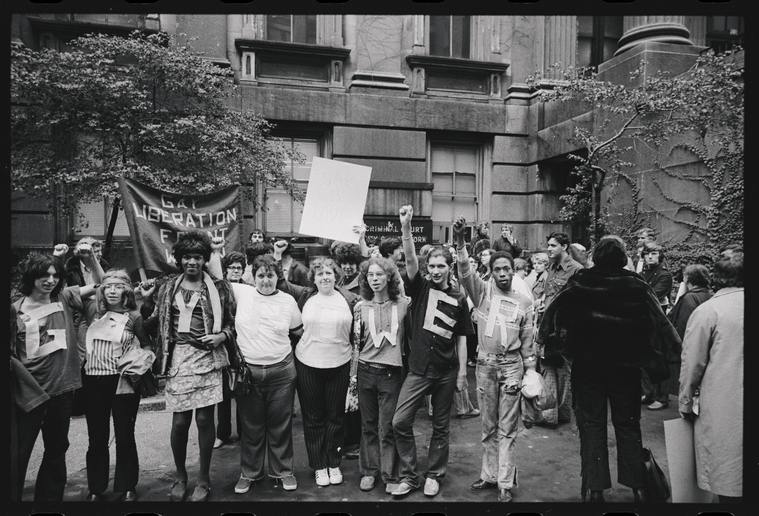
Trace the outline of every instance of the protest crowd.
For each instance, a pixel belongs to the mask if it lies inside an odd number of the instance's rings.
[[[71,252],[61,243],[49,254],[32,254],[24,264],[19,298],[11,304],[12,440],[12,498],[21,500],[29,459],[40,432],[45,449],[34,491],[35,502],[61,502],[66,481],[69,420],[76,413],[86,416],[89,445],[86,458],[89,501],[99,501],[109,485],[111,419],[116,443],[114,489],[124,502],[139,500],[139,446],[134,437],[141,392],[164,379],[166,407],[172,414],[170,445],[176,471],[167,496],[172,501],[213,501],[211,470],[214,450],[231,442],[233,404],[240,443],[240,472],[234,493],[245,494],[254,483],[269,476],[290,492],[306,481],[324,487],[342,483],[345,458],[357,458],[362,492],[379,488],[398,500],[417,489],[432,498],[445,488],[452,417],[480,418],[482,432],[468,437],[481,445],[481,470],[471,472],[471,490],[493,493],[489,501],[511,502],[519,474],[529,474],[529,465],[516,461],[519,432],[536,425],[550,430],[575,422],[579,431],[583,501],[600,503],[611,486],[607,432],[608,409],[615,432],[619,483],[630,488],[630,501],[651,503],[663,494],[651,486],[650,452],[641,438],[641,409],[662,410],[670,401],[664,385],[673,364],[680,364],[678,404],[681,418],[692,426],[698,487],[718,495],[720,502],[740,502],[742,496],[743,416],[743,249],[735,244],[719,252],[711,271],[702,264],[687,264],[678,288],[667,263],[666,250],[649,227],[639,231],[638,248],[629,252],[620,236],[606,235],[588,250],[560,232],[550,234],[544,249],[526,255],[507,224],[493,240],[487,223],[478,224],[469,242],[465,238],[466,219],[459,217],[453,224],[453,243],[414,248],[414,207],[398,207],[401,236],[367,241],[365,225],[353,226],[359,243],[334,242],[329,253],[304,264],[293,257],[293,243],[254,230],[243,250],[198,228],[180,232],[171,252],[177,272],[134,284],[124,269],[112,269],[102,258],[101,242],[83,237]],[[297,392],[310,471],[296,473],[293,463],[293,419]],[[420,467],[414,428],[417,412],[426,405],[433,428],[424,468]],[[197,478],[189,478],[186,462],[192,420],[198,429],[199,465]],[[476,368],[476,408],[467,391],[467,367]]]

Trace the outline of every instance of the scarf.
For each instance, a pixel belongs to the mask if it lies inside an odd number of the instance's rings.
[[[172,282],[168,282],[162,286],[156,308],[159,310],[159,344],[161,348],[163,357],[169,357],[171,352],[169,343],[171,332],[171,308],[172,302],[185,275],[181,274]],[[220,292],[209,274],[203,271],[203,289],[208,294],[201,297],[200,302],[203,315],[204,327],[207,334],[222,332],[223,315]],[[161,364],[161,374],[166,374],[170,360],[165,358]],[[225,346],[217,346],[222,349]]]

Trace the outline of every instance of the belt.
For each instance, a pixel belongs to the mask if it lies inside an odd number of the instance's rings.
[[[359,362],[359,366],[366,366],[374,369],[381,370],[395,369],[399,369],[403,366],[399,366],[384,364],[379,364],[367,362]]]
[[[249,367],[253,367],[261,369],[266,369],[280,366],[285,365],[292,360],[290,353],[286,358],[279,362],[272,364],[261,365],[246,363]]]
[[[484,352],[479,350],[478,355],[484,355],[488,357],[506,357],[510,355],[512,355],[516,353],[519,353],[519,351],[511,351],[504,353],[499,353],[497,354]]]

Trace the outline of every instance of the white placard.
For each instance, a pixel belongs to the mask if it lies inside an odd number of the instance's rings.
[[[362,224],[371,174],[371,167],[314,157],[312,164],[306,197],[299,232],[302,234],[358,244],[358,234],[353,231],[353,226]]]
[[[713,493],[699,488],[697,484],[693,428],[693,423],[681,418],[664,421],[665,441],[672,496],[672,503],[711,503],[714,497]]]

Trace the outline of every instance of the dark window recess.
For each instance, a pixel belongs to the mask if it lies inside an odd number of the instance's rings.
[[[429,54],[436,56],[464,58],[467,59],[470,57],[470,16],[430,16],[430,20],[429,37],[430,41]]]
[[[266,15],[266,39],[271,41],[316,44],[316,15]]]
[[[723,53],[732,49],[736,46],[744,47],[744,33],[745,29],[743,17],[737,16],[709,16],[707,20],[706,44],[717,53]]]
[[[276,55],[257,57],[257,62],[258,76],[265,78],[279,78],[309,80],[327,82],[328,80],[328,67],[323,63],[315,62],[311,59],[294,58]]]
[[[618,43],[623,34],[623,16],[578,16],[578,44],[577,63],[578,67],[590,67],[597,70],[598,65],[610,59],[618,49]]]
[[[469,73],[453,73],[440,70],[427,70],[427,90],[447,90],[467,92],[485,93],[489,93],[488,84],[488,77],[484,75],[476,75]]]

